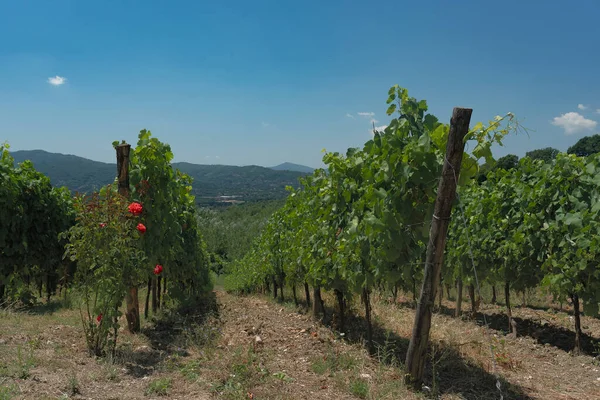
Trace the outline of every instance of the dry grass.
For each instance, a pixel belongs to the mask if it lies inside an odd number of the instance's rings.
[[[600,399],[600,364],[591,353],[576,357],[568,352],[570,317],[552,308],[514,308],[521,332],[518,338],[507,337],[503,331],[502,306],[486,306],[483,310],[492,328],[481,327],[481,315],[476,319],[449,317],[454,303],[444,301],[443,313],[434,314],[425,392],[413,393],[402,384],[402,367],[415,313],[405,297],[395,304],[375,294],[372,299],[375,347],[372,353],[367,352],[364,342],[365,325],[362,304],[355,298],[348,304],[347,333],[343,335],[311,318],[302,307],[298,308],[288,302],[281,304],[263,296],[236,297],[217,291],[218,308],[210,298],[200,307],[190,307],[182,313],[162,313],[155,322],[145,322],[142,334],[133,336],[121,331],[119,350],[115,359],[97,359],[88,357],[81,329],[78,310],[52,303],[26,312],[0,310],[0,399],[146,399],[150,398],[297,399],[490,399],[499,398],[494,371],[499,375],[504,399]],[[584,317],[583,324],[587,340],[592,345],[600,340],[600,320]],[[338,320],[332,309],[328,309],[327,323]],[[327,306],[335,305],[333,296],[325,294]]]
[[[483,312],[490,327],[484,328],[482,313],[474,320],[465,315],[461,318],[452,318],[454,303],[444,300],[442,312],[433,315],[431,337],[432,343],[429,356],[427,385],[442,398],[461,398],[478,399],[499,398],[499,393],[495,387],[495,374],[499,376],[504,398],[567,399],[600,399],[600,346],[600,320],[584,316],[582,321],[586,342],[584,349],[585,355],[574,356],[568,351],[574,344],[572,321],[568,314],[556,310],[548,304],[543,310],[517,306],[513,311],[520,331],[518,338],[509,337],[502,329],[507,323],[504,319],[502,306],[485,306]],[[400,365],[405,358],[407,342],[411,336],[414,317],[414,311],[408,298],[400,298],[398,304],[391,304],[387,298],[372,296],[373,317],[380,335],[376,340],[382,342],[384,337],[393,337],[396,344],[395,362]],[[362,305],[354,302],[353,309],[358,311],[357,322],[362,323]],[[328,298],[329,304],[333,304],[333,298]],[[544,302],[538,299],[538,307]]]

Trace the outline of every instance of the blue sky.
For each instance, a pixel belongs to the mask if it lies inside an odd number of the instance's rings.
[[[135,143],[139,129],[149,129],[160,139],[172,145],[176,160],[196,163],[271,166],[286,161],[321,167],[322,149],[341,151],[368,141],[371,118],[379,126],[387,123],[385,102],[388,88],[395,84],[408,88],[411,95],[428,101],[432,113],[447,122],[455,105],[474,108],[473,121],[486,121],[501,113],[514,112],[531,133],[512,137],[495,154],[515,153],[521,157],[528,150],[549,146],[564,150],[583,136],[600,133],[600,80],[599,76],[600,4],[597,0],[461,1],[223,1],[10,1],[0,0],[0,142],[7,140],[13,150],[36,149],[73,154],[101,161],[114,161],[113,139]]]

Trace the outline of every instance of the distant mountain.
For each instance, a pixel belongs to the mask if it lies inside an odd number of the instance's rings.
[[[109,183],[113,182],[116,176],[117,172],[116,164],[105,163],[91,160],[73,155],[67,155],[56,153],[52,153],[42,150],[11,151],[11,153],[16,162],[21,162],[27,160],[31,160],[37,170],[51,178],[51,183],[55,186],[67,186],[71,191],[84,193],[96,190]]]
[[[284,170],[278,170],[257,166],[202,165],[182,162],[173,164],[174,167],[189,175],[194,179],[193,186],[193,192],[199,204],[217,204],[277,199],[287,196],[286,186],[299,187],[298,178],[307,174],[303,172]],[[86,193],[94,191],[107,184],[113,182],[116,176],[116,164],[99,162],[76,156],[47,152],[42,150],[12,151],[11,154],[17,163],[30,159],[37,170],[50,177],[52,184],[56,186],[65,186],[74,192]]]
[[[281,171],[292,171],[310,174],[312,174],[314,170],[313,168],[307,166],[286,162],[281,164],[274,167],[271,167],[271,169]]]

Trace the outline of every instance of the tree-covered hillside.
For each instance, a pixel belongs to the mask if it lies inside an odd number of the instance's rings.
[[[293,171],[280,171],[258,166],[201,165],[182,162],[172,166],[193,177],[193,192],[199,204],[226,204],[240,202],[279,199],[286,197],[285,187],[289,185],[298,188],[298,178],[306,174]],[[26,160],[31,160],[37,170],[48,176],[54,186],[65,186],[74,192],[90,192],[112,182],[116,176],[116,164],[99,162],[76,156],[52,153],[41,150],[15,151],[11,153],[17,163]]]

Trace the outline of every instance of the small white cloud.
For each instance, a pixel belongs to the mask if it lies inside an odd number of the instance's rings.
[[[600,114],[600,109],[598,109],[597,108],[596,113]]]
[[[378,123],[379,121],[373,118],[370,120],[370,122],[372,125]]]
[[[270,123],[264,122],[262,122],[262,126],[265,127],[266,127],[270,126]]]
[[[355,117],[349,113],[348,114],[347,112],[346,117],[352,118],[350,119],[355,119]]]
[[[380,126],[376,126],[373,131],[373,129],[370,129],[369,133],[374,134],[374,131],[381,132],[383,132],[387,127],[387,125],[384,125]]]
[[[578,109],[584,111],[582,110],[586,110],[588,107],[582,104],[578,104]]]
[[[220,156],[215,156],[216,159],[220,159]]]
[[[576,112],[567,112],[569,113],[563,114],[559,117],[555,117],[552,122],[553,125],[561,127],[565,130],[565,134],[570,135],[583,131],[588,130],[592,130],[597,126],[597,122],[591,119],[587,119],[580,114]]]
[[[372,118],[375,115],[374,112],[357,112],[357,115],[368,118]]]
[[[68,78],[63,77],[56,75],[58,76],[53,77],[49,77],[47,81],[50,84],[54,86],[58,86],[63,84],[66,83],[67,79]]]

